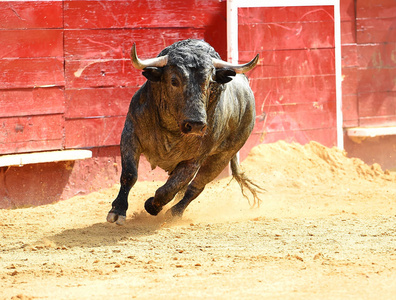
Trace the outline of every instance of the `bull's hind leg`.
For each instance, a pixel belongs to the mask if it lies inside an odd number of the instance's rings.
[[[178,164],[176,168],[171,173],[166,183],[156,191],[155,196],[148,199],[145,203],[145,207],[146,211],[152,215],[156,215],[162,210],[163,206],[170,202],[175,196],[178,192],[188,185],[193,178],[199,168],[199,163],[195,161],[185,161]]]
[[[208,183],[215,179],[227,166],[231,159],[234,155],[234,153],[230,154],[226,153],[220,153],[220,154],[209,157],[205,160],[194,179],[188,187],[185,193],[183,198],[167,212],[167,214],[176,217],[181,217],[187,207],[194,199],[198,197]]]

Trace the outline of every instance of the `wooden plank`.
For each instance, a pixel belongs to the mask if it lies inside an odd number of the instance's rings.
[[[366,127],[380,127],[385,126],[387,127],[392,126],[396,126],[396,116],[394,115],[390,115],[392,116],[379,116],[363,118],[363,117],[359,119],[359,126]]]
[[[51,88],[45,88],[9,90],[0,90],[0,117],[32,116],[33,115],[60,114],[65,112],[64,97],[64,92],[62,88],[56,87]]]
[[[44,140],[37,141],[31,140],[33,141],[26,141],[12,142],[5,144],[0,144],[0,154],[4,154],[21,153],[27,152],[42,151],[57,150],[62,149],[62,139],[49,140],[43,139]]]
[[[243,8],[238,8],[238,24],[243,24],[276,23],[280,24],[294,22],[311,22],[326,21],[333,22],[333,18],[334,12],[333,7],[329,6],[292,6],[288,7],[265,7]]]
[[[303,49],[299,50],[267,51],[259,52],[260,57],[259,64],[250,72],[248,74],[250,78],[268,78],[275,77],[298,76],[331,75],[335,74],[334,49]],[[251,60],[257,53],[251,51],[239,52],[240,60],[242,62],[246,62]]]
[[[64,150],[62,151],[39,152],[33,153],[8,155],[0,156],[0,167],[9,166],[21,166],[29,164],[34,164],[52,162],[67,161],[71,161],[84,159],[92,157],[92,151],[88,150]]]
[[[56,57],[63,57],[63,30],[51,29],[41,29],[37,30],[0,30],[0,42],[1,40],[0,55],[0,59],[9,58],[21,58]]]
[[[394,0],[356,0],[356,15],[357,19],[362,19],[367,18],[365,19],[378,18],[392,18],[396,16],[396,6]]]
[[[287,23],[287,25],[282,25],[273,23],[263,24],[258,24],[238,25],[238,37],[239,51],[251,51],[276,50],[318,48],[334,48],[334,24],[331,22],[317,22],[315,23]]]
[[[294,130],[294,131],[301,130],[336,127],[335,110],[335,101],[332,102],[324,103],[322,106],[316,107],[312,105],[287,105],[275,107],[269,107],[266,111],[266,118],[264,124],[264,128],[257,123],[253,131],[254,133],[263,132],[263,128],[266,132],[270,132]]]
[[[36,116],[24,117],[2,118],[0,120],[0,125],[2,129],[0,133],[0,153],[12,153],[38,151],[54,149],[61,149],[62,147],[63,129],[64,119],[62,115],[48,115],[46,116]]]
[[[2,130],[0,140],[3,143],[25,141],[34,141],[47,139],[50,140],[57,139],[62,137],[62,133],[63,115],[49,115],[47,116],[35,116],[23,117],[1,118],[0,123],[2,126]]]
[[[111,29],[83,30],[65,30],[65,59],[70,60],[109,59],[130,59],[130,49],[135,41],[137,46],[138,55],[143,58],[148,57],[154,57],[158,55],[161,50],[177,41],[189,38],[203,39],[205,34],[204,29],[190,28],[182,28],[178,29]],[[150,36],[149,40],[146,36]]]
[[[271,103],[289,103],[288,100],[292,103],[299,103],[328,101],[331,99],[335,99],[335,75],[328,75],[326,76],[289,77],[285,77],[262,79],[257,79],[253,78],[249,79],[252,88],[257,102],[260,103],[271,101]]]
[[[63,58],[33,58],[31,59],[25,58],[19,59],[6,59],[0,60],[0,89],[40,87],[45,86],[64,86],[65,82],[63,72]]]
[[[359,94],[359,116],[362,117],[390,116],[396,116],[396,91],[392,92],[376,92],[363,94]]]
[[[219,14],[219,10],[224,6],[218,1],[212,1],[208,0],[198,1],[175,0],[171,1],[145,0],[137,2],[125,1],[107,1],[64,1],[64,20],[65,28],[87,28],[151,28],[188,27],[201,28],[211,23],[215,15]]]
[[[21,29],[44,28],[63,28],[63,1],[0,1],[0,29]]]
[[[126,116],[131,98],[138,89],[137,87],[130,88],[124,87],[120,87],[116,88],[105,88],[81,89],[65,90],[65,98],[66,112],[65,116],[67,119],[76,118],[82,118],[104,116]]]
[[[96,60],[66,61],[65,66],[65,70],[66,88],[69,89],[97,87],[136,86],[140,86],[146,81],[145,77],[141,75],[141,71],[134,69],[131,64],[130,59],[122,59],[118,60],[110,59],[98,59]]]
[[[286,104],[270,103],[263,106],[263,110],[267,113],[271,113],[275,115],[288,115],[301,113],[302,114],[309,114],[310,112],[319,113],[324,113],[333,112],[335,108],[335,99],[333,99],[328,101],[308,103],[290,103]]]
[[[343,123],[343,128],[348,128],[355,127],[359,126],[359,119],[356,119],[346,120],[344,118]]]
[[[396,26],[393,25],[396,24],[396,17],[391,18],[381,19],[358,19],[356,22],[357,38],[357,42],[360,44],[375,43],[379,43],[396,42]]]
[[[120,117],[109,117],[103,118],[81,119],[76,119],[66,120],[65,125],[65,147],[68,148],[94,147],[98,147],[115,145],[119,145],[122,131],[125,120],[125,116]]]
[[[347,132],[348,136],[357,137],[372,137],[390,135],[396,135],[396,127],[381,127],[369,128],[360,127],[356,128],[351,128],[347,130]]]
[[[390,43],[373,44],[363,45],[358,45],[357,47],[358,57],[358,61],[360,68],[396,68],[396,42]]]
[[[256,115],[258,116],[262,115],[263,117],[267,113],[272,110],[279,111],[289,111],[302,109],[306,106],[311,108],[312,110],[317,109],[323,109],[324,107],[328,107],[328,103],[335,101],[334,94],[333,97],[328,97],[328,99],[323,98],[319,99],[315,99],[316,101],[309,102],[303,99],[303,96],[301,96],[301,99],[297,99],[293,96],[276,98],[269,99],[269,97],[263,101],[259,101],[262,99],[256,99]]]
[[[396,91],[396,87],[394,79],[395,73],[395,68],[390,69],[386,68],[379,68],[375,69],[359,69],[357,73],[357,92],[360,93],[378,92],[389,91]]]

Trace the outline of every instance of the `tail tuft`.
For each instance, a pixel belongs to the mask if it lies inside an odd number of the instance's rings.
[[[258,193],[263,193],[261,192],[267,191],[266,190],[262,188],[246,176],[244,172],[242,172],[236,156],[235,156],[230,160],[231,169],[233,177],[237,181],[241,188],[242,193],[245,198],[248,199],[249,203],[252,207],[259,207],[261,202],[261,200],[258,195]],[[253,203],[252,205],[248,197],[245,192],[245,187],[249,190],[253,197]]]

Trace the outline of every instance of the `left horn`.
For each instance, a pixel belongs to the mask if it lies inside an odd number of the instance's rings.
[[[136,50],[136,44],[134,43],[131,49],[131,59],[133,67],[139,70],[142,70],[147,67],[162,67],[166,65],[168,61],[168,57],[167,55],[154,58],[152,58],[144,60],[140,60],[137,55]]]
[[[257,64],[259,60],[259,54],[257,54],[255,58],[249,62],[245,64],[232,64],[218,59],[212,58],[213,66],[214,64],[215,68],[229,68],[233,69],[236,73],[245,73],[249,71],[254,68]]]

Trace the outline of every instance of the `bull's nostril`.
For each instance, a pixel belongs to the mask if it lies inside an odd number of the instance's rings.
[[[181,126],[181,131],[186,134],[189,134],[202,135],[206,132],[207,124],[203,122],[197,121],[184,121]]]

